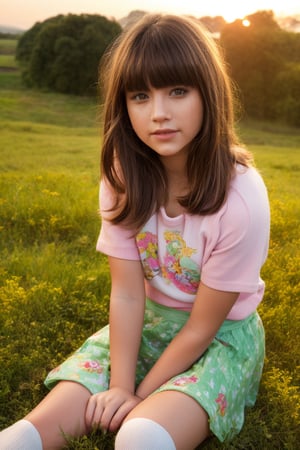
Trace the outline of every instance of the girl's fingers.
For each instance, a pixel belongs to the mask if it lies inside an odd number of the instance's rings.
[[[111,418],[108,429],[113,432],[117,430],[120,426],[127,415],[139,402],[138,400],[133,400],[131,401],[127,401],[122,404]]]
[[[100,413],[101,407],[101,400],[99,395],[92,395],[89,400],[87,406],[85,416],[86,424],[89,429],[93,428],[94,425],[95,427],[95,415],[100,416],[101,419],[101,411]],[[102,409],[103,411],[103,407],[102,405]]]
[[[124,403],[124,400],[118,399],[113,399],[106,403],[104,408],[102,408],[101,415],[101,417],[98,416],[98,413],[96,409],[95,417],[99,417],[99,421],[98,423],[101,428],[106,430],[110,429],[111,431],[111,423],[112,421],[119,412],[122,407]]]
[[[97,394],[91,396],[87,405],[85,417],[86,421],[86,426],[90,429],[97,427],[106,430],[114,431],[119,427],[126,416],[141,400],[137,397],[133,395],[120,395],[120,391],[114,390],[113,392],[109,391]]]
[[[100,428],[103,430],[108,430],[110,426],[111,421],[116,412],[120,407],[121,403],[116,403],[111,401],[104,404],[101,402],[97,402],[94,412],[92,422],[92,426],[96,428]]]
[[[96,428],[108,429],[112,418],[118,410],[124,401],[124,400],[117,398],[112,398],[108,391],[103,393],[99,394],[92,395],[90,399],[87,406],[85,418],[86,418],[86,424],[89,429]]]

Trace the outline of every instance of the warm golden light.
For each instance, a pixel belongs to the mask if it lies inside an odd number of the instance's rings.
[[[1,24],[6,25],[19,26],[22,28],[28,28],[34,25],[35,22],[42,21],[59,14],[66,14],[70,13],[77,14],[87,13],[88,14],[100,14],[110,18],[114,17],[118,20],[126,16],[132,11],[141,9],[150,12],[167,12],[177,14],[182,14],[193,15],[197,17],[209,16],[213,17],[218,16],[223,16],[226,22],[230,23],[245,18],[259,10],[272,10],[276,16],[296,15],[300,13],[300,3],[295,0],[250,0],[252,2],[232,0],[221,1],[214,0],[207,2],[197,2],[194,0],[143,0],[143,3],[139,0],[84,0],[67,0],[63,1],[59,0],[44,1],[30,0],[22,1],[18,0],[0,1],[1,7]]]
[[[243,26],[248,27],[249,27],[251,23],[250,22],[249,20],[245,19],[242,21]]]

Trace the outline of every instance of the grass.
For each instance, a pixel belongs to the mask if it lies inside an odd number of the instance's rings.
[[[95,100],[27,90],[22,88],[18,74],[0,74],[1,157],[0,162],[0,352],[0,429],[23,416],[46,394],[42,381],[47,372],[79,346],[85,338],[102,326],[107,320],[110,282],[106,258],[96,253],[95,246],[100,224],[97,212],[98,202],[98,163],[101,140],[97,124],[97,109]],[[256,163],[264,178],[269,191],[272,213],[272,228],[269,258],[262,271],[267,287],[264,301],[259,310],[266,328],[267,356],[257,406],[247,412],[245,425],[240,435],[232,443],[221,444],[215,439],[208,440],[202,447],[207,450],[218,449],[297,449],[299,442],[299,310],[297,302],[300,296],[299,268],[300,264],[300,191],[299,178],[300,156],[300,131],[273,124],[244,122],[240,126],[240,134],[255,155]],[[69,450],[89,449],[108,450],[113,448],[113,436],[95,432],[91,436],[69,442]]]
[[[17,44],[17,39],[6,39],[0,38],[0,53],[1,55],[5,54],[9,54],[14,55],[16,50]]]
[[[6,54],[4,55],[0,55],[0,67],[3,67],[15,69],[17,68],[17,64],[14,55]]]
[[[6,74],[0,73],[0,88],[4,89],[5,95],[1,95],[0,114],[3,121],[12,119],[13,123],[11,126],[15,126],[15,122],[28,122],[32,127],[32,123],[39,125],[41,124],[58,126],[59,127],[65,127],[65,133],[71,130],[76,134],[76,127],[83,135],[87,131],[82,128],[89,128],[89,132],[95,133],[95,128],[97,124],[97,104],[90,99],[82,97],[70,97],[68,100],[64,95],[37,91],[21,89],[11,89],[5,85],[6,78]],[[16,79],[17,87],[19,87],[20,80]]]

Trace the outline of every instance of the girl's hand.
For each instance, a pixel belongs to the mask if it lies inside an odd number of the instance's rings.
[[[141,399],[123,388],[115,387],[104,392],[97,394],[91,396],[87,406],[85,420],[86,418],[86,425],[88,429],[99,428],[104,430],[115,431],[119,428],[124,419],[127,415],[136,405],[142,401]]]

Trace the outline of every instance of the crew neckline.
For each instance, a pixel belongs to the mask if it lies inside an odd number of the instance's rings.
[[[174,224],[181,223],[182,221],[185,217],[186,213],[181,213],[180,215],[173,217],[169,216],[166,211],[164,206],[161,206],[160,209],[161,214],[164,221],[167,222]]]

